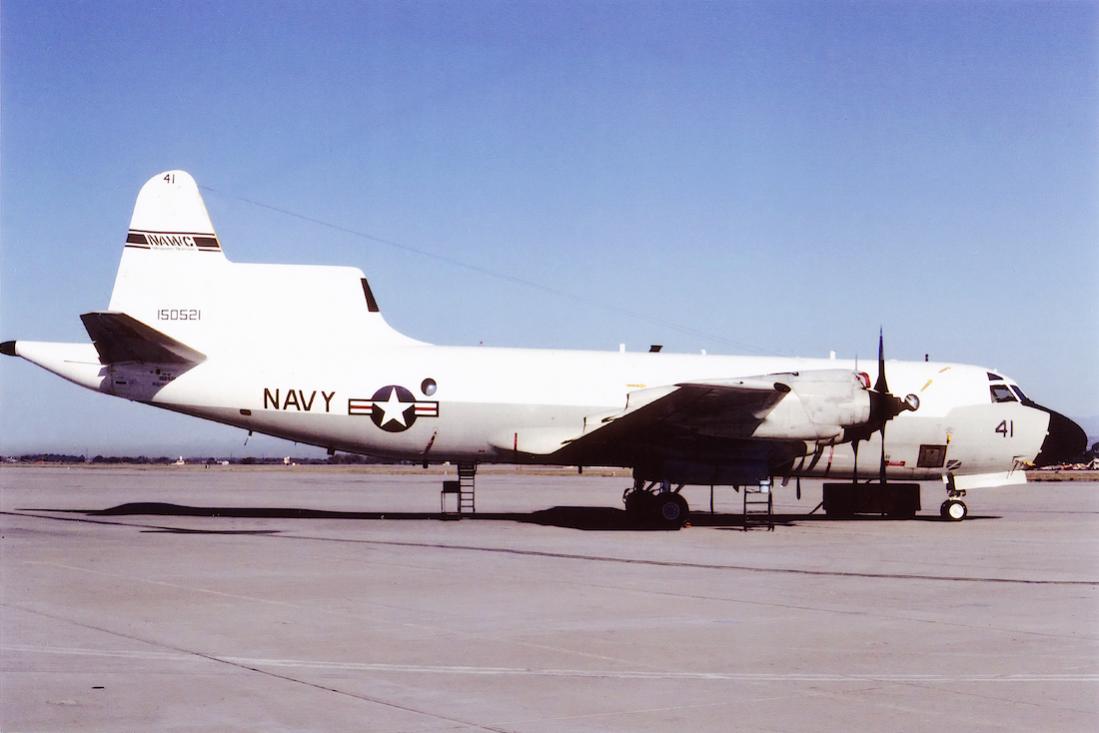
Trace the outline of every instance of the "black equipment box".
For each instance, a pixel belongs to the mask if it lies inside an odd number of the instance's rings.
[[[828,515],[885,514],[893,516],[914,516],[921,508],[919,483],[901,483],[887,482],[886,484],[874,483],[823,483],[823,508]]]

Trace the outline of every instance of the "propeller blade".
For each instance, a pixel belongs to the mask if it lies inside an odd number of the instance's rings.
[[[874,389],[878,392],[884,394],[888,393],[888,386],[885,371],[884,346],[883,341],[883,330],[880,326],[879,333],[878,356],[878,373]]]
[[[885,440],[886,424],[883,422],[880,429],[881,439],[881,447],[880,460],[879,475],[880,483],[884,486],[886,483],[886,465]]]

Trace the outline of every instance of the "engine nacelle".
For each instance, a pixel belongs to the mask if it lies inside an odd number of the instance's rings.
[[[871,397],[863,377],[849,370],[814,370],[768,376],[777,383],[788,387],[790,391],[765,417],[753,433],[755,438],[807,440],[825,442],[840,439],[846,427],[864,424],[870,420]]]

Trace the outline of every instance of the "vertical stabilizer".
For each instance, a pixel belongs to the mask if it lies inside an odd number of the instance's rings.
[[[138,195],[126,240],[126,248],[144,250],[154,253],[221,254],[220,244],[194,179],[187,172],[175,170],[158,174],[145,183]]]
[[[219,240],[194,179],[185,171],[173,170],[156,174],[144,184],[136,199],[108,310],[126,314],[182,341],[192,343],[206,335],[203,319],[207,318],[212,297],[230,264],[225,257]]]
[[[252,354],[262,353],[339,351],[355,341],[374,344],[417,344],[395,331],[384,321],[372,292],[359,268],[322,266],[233,263],[226,258],[194,179],[185,171],[162,171],[147,181],[138,194],[108,310],[112,314],[123,314],[160,334],[209,356],[227,351]]]

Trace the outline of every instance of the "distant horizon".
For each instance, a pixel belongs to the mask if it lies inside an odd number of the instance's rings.
[[[207,448],[177,446],[173,449],[157,448],[132,448],[125,451],[95,451],[89,452],[51,447],[41,448],[11,449],[0,447],[0,458],[15,457],[48,453],[73,456],[136,457],[159,458],[165,457],[230,458],[249,457],[267,459],[275,459],[290,456],[295,458],[314,459],[328,457],[327,449],[299,444],[269,436],[254,436],[249,439],[263,444],[259,451],[242,445],[233,448],[223,445],[206,444]],[[1071,415],[1066,415],[1082,426],[1086,434],[1088,449],[1099,441],[1099,416],[1083,418]],[[366,454],[355,454],[339,450],[336,455],[370,455]],[[379,460],[387,460],[381,457],[375,457]]]

